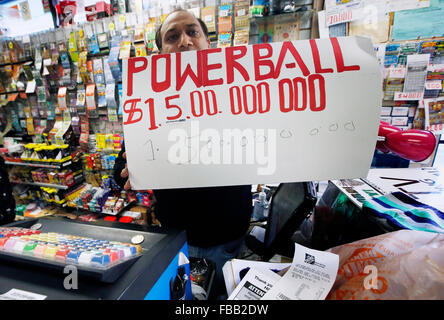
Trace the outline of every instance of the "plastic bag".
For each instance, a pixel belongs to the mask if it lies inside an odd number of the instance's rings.
[[[392,299],[400,300],[411,299],[444,299],[444,234],[421,231],[407,230],[400,230],[361,240],[326,250],[340,255],[339,269],[335,282],[327,298],[331,300],[354,300],[379,299],[383,300]]]

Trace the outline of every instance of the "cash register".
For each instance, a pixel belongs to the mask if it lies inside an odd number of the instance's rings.
[[[15,289],[42,296],[46,299],[69,300],[101,299],[106,300],[124,299],[135,300],[181,300],[192,299],[188,253],[185,231],[104,221],[96,222],[80,222],[58,217],[46,217],[19,221],[0,227],[0,295],[4,295],[9,291]]]

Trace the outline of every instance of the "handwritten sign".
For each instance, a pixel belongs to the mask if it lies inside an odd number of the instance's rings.
[[[405,67],[393,67],[389,69],[389,77],[394,79],[405,78]]]
[[[346,22],[352,21],[352,20],[356,20],[356,18],[354,19],[353,14],[353,10],[346,10],[348,11],[338,12],[328,16],[327,25],[330,26],[341,23]]]
[[[123,122],[130,181],[133,189],[152,189],[271,183],[365,177],[370,166],[376,143],[382,94],[380,71],[370,39],[359,37],[344,37],[315,40],[293,41],[154,55],[149,57],[136,57],[123,61]]]
[[[425,86],[426,90],[442,90],[442,80],[429,80],[431,81],[426,81]]]
[[[394,95],[394,100],[397,101],[407,101],[422,100],[424,95],[424,92],[395,92]]]
[[[427,71],[430,72],[444,72],[444,64],[432,64],[428,65]]]
[[[344,3],[339,3],[333,0],[327,0],[325,3],[326,12],[325,17],[325,22],[327,27],[346,22],[363,19],[365,16],[365,10],[364,8],[365,2],[361,0],[348,1]]]

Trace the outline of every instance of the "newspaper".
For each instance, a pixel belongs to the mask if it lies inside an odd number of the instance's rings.
[[[227,292],[227,295],[230,296],[235,289],[241,282],[243,277],[240,275],[247,271],[245,270],[253,269],[262,273],[267,273],[267,271],[274,272],[272,273],[278,272],[290,266],[290,263],[277,263],[258,261],[238,259],[233,259],[225,263],[222,270],[223,270],[224,279]]]
[[[272,271],[268,270],[264,270],[260,271],[255,269],[250,269],[239,284],[228,298],[227,300],[259,300],[265,295],[267,291],[271,289],[276,282],[281,278],[278,274]]]

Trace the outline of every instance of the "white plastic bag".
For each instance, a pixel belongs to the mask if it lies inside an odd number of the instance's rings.
[[[331,248],[328,251],[338,254],[340,258],[337,278],[327,298],[332,300],[395,299],[399,300],[410,299],[444,299],[444,234],[409,230],[401,230]]]

